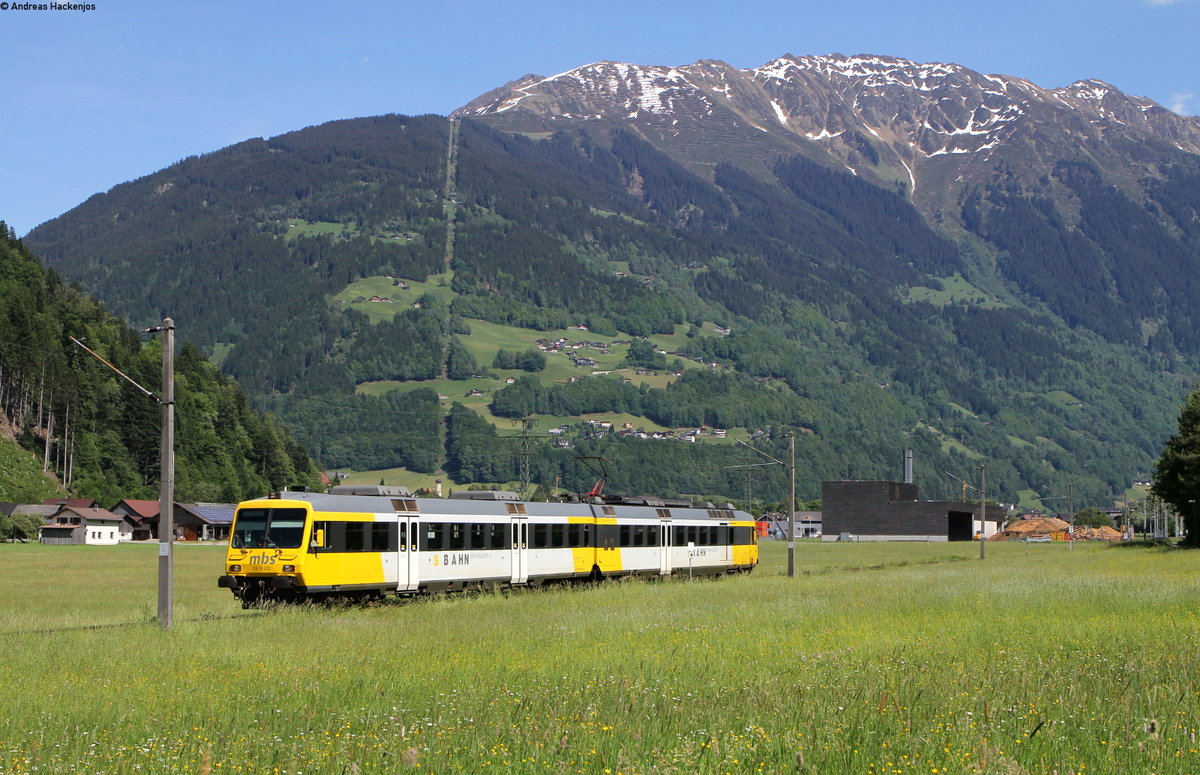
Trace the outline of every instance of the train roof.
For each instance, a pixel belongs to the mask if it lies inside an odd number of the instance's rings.
[[[524,514],[531,516],[645,518],[652,507],[665,516],[690,519],[753,520],[751,514],[731,508],[698,508],[654,503],[654,499],[646,498],[650,503],[624,503],[544,502],[523,501],[507,498],[436,498],[388,497],[381,495],[298,492],[282,492],[271,496],[275,498],[309,502],[315,510],[330,512],[371,512],[378,513],[415,511],[421,514],[434,515],[495,516],[499,515]]]

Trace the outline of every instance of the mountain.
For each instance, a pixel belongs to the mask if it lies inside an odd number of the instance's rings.
[[[698,174],[708,176],[717,164],[733,163],[771,183],[780,159],[796,155],[903,192],[931,226],[968,249],[990,252],[999,277],[1025,300],[1042,304],[1065,321],[1132,344],[1159,346],[1163,339],[1193,355],[1200,343],[1191,301],[1200,290],[1200,275],[1195,269],[1200,178],[1200,118],[1179,116],[1147,99],[1130,96],[1099,80],[1084,80],[1059,89],[1044,89],[1024,79],[978,73],[961,66],[868,55],[786,56],[744,71],[714,60],[673,68],[599,62],[547,78],[527,75],[462,107],[454,115],[475,118],[502,130],[537,135],[571,128],[602,136],[616,128],[633,132]]]
[[[837,164],[874,182],[902,184],[924,211],[942,206],[964,187],[993,180],[998,169],[1007,167],[1035,178],[1050,171],[1065,149],[1077,147],[1107,170],[1138,180],[1146,159],[1200,153],[1200,120],[1177,115],[1147,99],[1129,96],[1099,80],[1083,80],[1060,89],[1045,89],[1018,77],[981,74],[956,64],[920,63],[888,56],[785,56],[746,71],[712,60],[681,67],[654,67],[602,61],[547,78],[529,75],[491,92],[455,111],[454,116],[481,119],[504,131],[536,133],[589,125],[627,126],[699,172],[722,161],[753,160],[746,168],[769,171],[777,156],[801,154],[824,163]],[[1130,163],[1141,155],[1143,165]]]
[[[619,413],[652,430],[706,425],[742,429],[779,454],[795,431],[803,497],[814,497],[823,478],[894,478],[900,449],[913,447],[926,492],[948,494],[957,487],[942,472],[968,477],[981,462],[1005,499],[1044,497],[1070,486],[1099,503],[1148,470],[1166,438],[1200,353],[1195,312],[1200,205],[1196,122],[1092,82],[1050,92],[1020,80],[884,57],[788,57],[745,72],[714,61],[670,69],[602,62],[550,78],[528,76],[475,100],[451,118],[388,116],[334,122],[197,156],[99,195],[30,233],[26,240],[49,264],[137,322],[173,315],[183,337],[212,352],[261,407],[269,407],[326,466],[443,472],[459,483],[516,479],[583,485],[572,458],[582,454],[619,461],[609,486],[627,491],[741,494],[745,476],[724,466],[751,462],[725,446],[592,437],[581,425],[572,449],[540,448],[518,462],[493,426],[533,414],[543,426],[598,413]],[[575,362],[551,350],[539,372],[534,357],[498,353],[584,337]],[[596,359],[599,372],[627,365],[619,376],[577,380]]]

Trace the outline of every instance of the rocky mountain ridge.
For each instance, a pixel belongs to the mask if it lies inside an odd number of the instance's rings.
[[[1033,178],[1046,173],[1047,158],[1063,155],[1045,148],[1074,149],[1116,172],[1131,153],[1129,142],[1147,145],[1159,152],[1200,153],[1200,120],[1180,116],[1146,98],[1131,96],[1100,80],[1081,80],[1062,88],[1047,89],[1021,78],[980,73],[958,64],[922,63],[902,58],[867,55],[786,56],[744,71],[711,59],[680,67],[646,66],[607,61],[588,64],[551,77],[526,76],[478,98],[453,114],[482,120],[509,131],[542,132],[573,125],[618,123],[631,126],[657,145],[698,169],[729,158],[729,141],[758,148],[759,161],[766,165],[773,155],[799,153],[879,182],[897,181],[926,206],[943,205],[945,191],[924,193],[938,181],[965,182],[987,180],[1001,164],[1028,170]],[[697,130],[711,139],[697,144]]]

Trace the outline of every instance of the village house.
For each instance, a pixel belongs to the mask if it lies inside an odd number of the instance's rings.
[[[156,500],[121,499],[110,511],[122,517],[131,527],[130,540],[137,541],[145,541],[157,538],[157,532],[160,515],[160,503]]]
[[[191,502],[175,504],[174,514],[175,532],[179,539],[187,541],[204,541],[219,540],[228,540],[236,504]]]
[[[52,517],[52,521],[40,527],[40,541],[45,544],[66,545],[78,544],[97,545],[115,545],[127,539],[133,528],[120,517],[106,509],[64,506]]]

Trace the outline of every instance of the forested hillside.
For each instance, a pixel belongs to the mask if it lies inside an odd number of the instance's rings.
[[[157,497],[161,407],[68,340],[75,336],[141,384],[157,391],[161,377],[162,345],[154,341],[144,345],[137,334],[92,298],[45,269],[5,224],[0,223],[0,447],[0,457],[12,463],[0,467],[0,500],[32,501],[64,492],[97,499],[107,507],[122,498]],[[234,501],[290,486],[315,484],[313,466],[304,450],[276,422],[253,409],[239,386],[219,372],[193,343],[184,343],[177,355],[176,417],[177,427],[176,497],[180,500]]]
[[[896,478],[902,449],[916,449],[920,484],[929,496],[958,492],[945,470],[969,477],[982,462],[1002,498],[1049,496],[1070,486],[1098,503],[1150,470],[1189,380],[1178,371],[1195,360],[1181,306],[1191,279],[1155,303],[1160,326],[1130,323],[1152,305],[1104,253],[1103,212],[1127,212],[1124,200],[1090,183],[1085,169],[1064,167],[1056,174],[1085,204],[1078,230],[1019,189],[983,189],[965,205],[957,241],[930,226],[897,187],[881,187],[802,157],[780,158],[767,179],[725,162],[701,177],[628,130],[598,136],[570,129],[537,139],[505,134],[471,121],[457,122],[455,175],[446,182],[450,121],[437,117],[384,116],[328,124],[198,157],[99,195],[30,234],[28,240],[52,265],[140,323],[172,315],[183,338],[217,354],[259,407],[271,408],[326,467],[444,472],[455,482],[510,481],[522,475],[514,446],[494,430],[504,418],[565,417],[616,411],[660,427],[728,426],[780,456],[787,432],[797,432],[801,496],[815,498],[823,478]],[[569,448],[535,444],[528,470],[534,483],[581,482],[579,454],[608,457],[616,490],[738,495],[746,474],[725,467],[762,460],[733,446],[598,436],[581,427]],[[521,337],[517,352],[532,347],[538,332],[583,325],[600,346],[657,373],[657,383],[552,369],[525,376],[472,330],[486,326]],[[1182,271],[1186,264],[1175,246],[1150,239],[1139,247],[1160,271]],[[1185,177],[1164,180],[1159,208],[1191,213]],[[464,412],[453,404],[469,392],[457,383],[491,394]],[[1060,245],[1064,271],[1055,282],[1059,252],[1038,253],[1038,245]],[[654,341],[672,342],[670,356],[656,353]],[[1138,331],[1162,346],[1145,352]],[[778,498],[782,482],[763,482]]]

